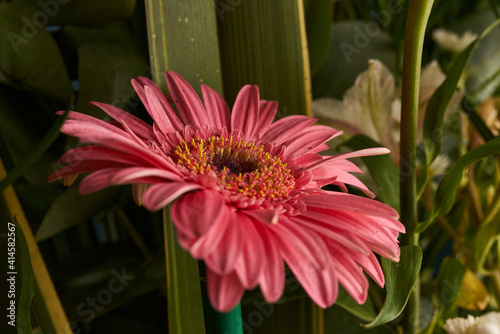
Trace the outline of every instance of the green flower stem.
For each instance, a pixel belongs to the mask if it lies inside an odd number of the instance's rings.
[[[422,50],[426,26],[433,2],[433,0],[410,0],[405,35],[405,41],[403,57],[402,102],[401,127],[400,170],[401,181],[400,186],[401,218],[406,227],[406,233],[402,238],[402,245],[418,245],[418,235],[414,231],[418,221],[417,216],[417,206],[416,163],[418,103]],[[418,333],[419,307],[419,284],[418,280],[408,302],[405,314],[405,331],[411,334]]]
[[[200,260],[199,265],[200,276],[202,276],[201,285],[202,296],[206,330],[206,334],[243,334],[241,311],[241,304],[238,302],[237,306],[227,313],[220,313],[213,309],[208,299],[206,282],[205,277],[205,264]]]

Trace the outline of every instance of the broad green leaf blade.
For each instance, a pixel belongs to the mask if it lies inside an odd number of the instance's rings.
[[[76,108],[80,112],[103,118],[106,114],[100,109],[88,103],[91,101],[97,101],[114,105],[120,108],[130,109],[131,105],[137,105],[138,101],[131,101],[135,97],[135,93],[130,83],[130,79],[141,75],[145,75],[148,71],[147,60],[140,54],[132,49],[124,47],[120,45],[103,42],[87,43],[78,48],[79,68],[79,84],[80,88]]]
[[[384,203],[389,205],[399,211],[399,172],[390,155],[386,155],[365,157],[361,158],[368,168],[372,177],[376,183],[381,196]],[[354,150],[359,150],[367,148],[382,147],[383,145],[364,135],[356,135],[344,144]]]
[[[167,292],[169,333],[173,334],[196,333],[205,334],[205,324],[198,263],[190,254],[181,248],[177,241],[177,234],[174,226],[170,218],[170,206],[163,209],[164,227],[164,233],[167,273]]]
[[[0,2],[0,82],[27,90],[41,93],[64,102],[69,102],[73,92],[69,76],[65,67],[60,51],[50,33],[36,25],[27,18],[30,14],[15,2]]]
[[[321,0],[317,1],[312,1],[307,4],[306,11],[306,23],[307,39],[311,72],[312,76],[321,68],[328,57],[331,46],[331,25],[334,12],[333,0]]]
[[[71,330],[71,328],[56,291],[44,261],[22,208],[11,185],[4,191],[2,200],[5,200],[6,205],[10,221],[15,217],[22,229],[27,242],[32,264],[33,272],[35,280],[35,297],[32,303],[32,309],[38,315],[37,318],[40,323],[40,327],[44,329],[44,332],[51,333],[65,333]],[[3,164],[0,159],[0,180],[6,177],[6,173]]]
[[[115,24],[120,21],[128,19],[132,14],[136,4],[136,0],[110,0],[106,1],[92,0],[71,0],[43,1],[21,0],[16,0],[16,3],[22,5],[28,12],[31,19],[36,13],[37,22],[32,22],[36,24],[46,19],[48,25],[70,25],[93,26],[101,27]]]
[[[31,334],[32,328],[30,317],[30,310],[32,301],[35,295],[35,289],[33,273],[28,245],[21,226],[16,222],[14,226],[15,226],[15,241],[17,250],[16,255],[16,264],[12,271],[19,271],[15,281],[20,282],[18,297],[19,295],[17,310],[17,327],[18,333],[27,334]]]
[[[368,329],[387,323],[395,319],[404,309],[413,288],[417,281],[422,261],[422,252],[419,246],[408,245],[401,248],[400,263],[394,263],[382,257],[382,266],[385,274],[387,295],[384,305],[376,318],[370,323],[362,326]]]
[[[150,53],[151,71],[153,80],[165,91],[167,87],[164,74],[168,70],[175,71],[188,81],[199,94],[201,91],[199,84],[206,84],[218,92],[222,93],[221,69],[219,52],[217,30],[216,13],[213,0],[188,0],[184,1],[156,0],[145,0],[148,29],[148,36]]]
[[[221,0],[217,2],[217,11],[220,22],[219,26],[222,70],[225,94],[229,101],[233,101],[241,87],[247,84],[257,84],[260,90],[261,99],[278,101],[282,116],[292,114],[302,114],[312,116],[311,104],[309,64],[307,53],[307,45],[302,0],[294,1],[284,0],[266,1],[268,0],[238,1]]]
[[[500,154],[500,138],[496,138],[480,146],[473,149],[456,161],[449,169],[441,181],[436,192],[433,209],[426,221],[422,222],[417,225],[416,232],[420,233],[428,227],[437,216],[447,214],[453,206],[457,190],[461,182],[464,170],[470,165],[482,159],[495,154]]]
[[[372,301],[369,297],[365,303],[361,305],[356,302],[347,292],[342,286],[339,286],[339,293],[335,304],[341,307],[345,310],[359,318],[365,321],[373,321],[377,315],[375,311],[375,308]]]
[[[7,175],[7,177],[0,182],[0,194],[4,190],[10,185],[14,183],[23,173],[28,167],[37,161],[57,138],[60,132],[60,129],[70,113],[67,112],[63,117],[59,117],[52,127],[46,135],[33,149],[26,157],[23,162]]]
[[[446,109],[455,91],[463,71],[474,49],[479,41],[490,33],[500,22],[500,20],[496,20],[484,30],[482,34],[454,59],[451,65],[446,78],[439,88],[435,91],[430,100],[425,115],[423,133],[423,139],[426,156],[426,162],[428,166],[437,157],[441,150],[444,118]]]
[[[36,238],[37,242],[47,239],[68,228],[83,222],[91,216],[101,211],[111,207],[117,200],[121,193],[120,187],[112,187],[87,195],[80,195],[78,184],[75,184],[58,197],[46,214],[36,234]]]

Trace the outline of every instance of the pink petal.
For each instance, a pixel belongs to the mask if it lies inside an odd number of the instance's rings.
[[[110,181],[115,184],[145,183],[141,180],[148,178],[154,178],[156,182],[175,181],[182,181],[178,174],[156,168],[136,167],[130,167],[121,169],[115,173],[112,177]]]
[[[323,269],[318,269],[311,263],[307,257],[302,256],[291,246],[280,242],[281,253],[283,257],[299,282],[304,289],[315,303],[321,307],[324,308],[331,306],[336,300],[338,293],[338,287],[337,278],[333,266]]]
[[[187,81],[175,72],[170,71],[165,73],[168,86],[174,102],[177,108],[177,110],[186,125],[191,125],[196,128],[201,128],[208,124],[210,124],[206,110],[195,91],[187,82]]]
[[[308,170],[314,169],[323,164],[328,164],[334,161],[344,159],[359,157],[379,155],[390,153],[389,149],[382,147],[377,148],[372,148],[364,149],[344,154],[328,157],[320,161],[313,163],[304,169]]]
[[[110,116],[114,119],[119,122],[124,121],[129,125],[133,132],[137,134],[141,138],[149,140],[155,140],[152,131],[152,127],[140,119],[112,105],[107,104],[98,102],[89,102],[92,104],[100,108],[104,111]]]
[[[99,191],[110,186],[115,185],[111,181],[112,176],[120,169],[118,168],[109,168],[96,171],[91,174],[87,175],[81,182],[79,186],[79,192],[84,195]]]
[[[277,210],[269,209],[262,209],[258,210],[245,210],[244,213],[249,216],[263,223],[272,224],[276,224],[278,221],[279,217],[279,213]]]
[[[278,104],[276,101],[270,101],[260,100],[260,115],[257,126],[257,133],[260,138],[263,134],[267,131],[271,125],[277,112]]]
[[[236,263],[235,268],[237,274],[244,288],[249,289],[253,288],[257,285],[262,267],[262,261],[265,255],[263,242],[261,237],[254,226],[254,222],[247,218],[243,215],[239,215],[242,228],[242,232],[245,237],[242,251]]]
[[[239,215],[235,212],[229,212],[229,221],[225,231],[220,231],[224,233],[222,239],[217,247],[214,251],[204,258],[207,267],[218,274],[223,275],[227,274],[233,271],[235,266],[236,261],[240,255],[242,250],[244,237],[239,219]]]
[[[174,222],[178,229],[182,231],[182,233],[192,237],[199,237],[205,234],[211,227],[216,222],[220,219],[221,215],[226,212],[220,209],[225,205],[223,197],[218,192],[210,190],[203,190],[186,194],[174,203],[171,210],[171,215]]]
[[[283,217],[278,224],[272,225],[269,226],[269,230],[273,232],[280,237],[282,243],[286,244],[288,247],[292,247],[303,254],[302,257],[308,258],[309,261],[318,269],[325,269],[330,263],[328,255],[328,250],[323,240],[314,232],[298,228],[297,224]]]
[[[371,251],[368,256],[363,256],[359,254],[353,253],[349,253],[349,256],[361,266],[380,287],[383,287],[385,282],[384,274],[380,265],[375,255]]]
[[[257,224],[256,226],[263,241],[264,249],[266,256],[262,258],[262,269],[259,281],[261,291],[267,302],[271,303],[276,302],[280,299],[283,293],[285,284],[284,263],[277,247],[277,243],[269,232],[267,232],[267,227],[262,227]]]
[[[239,92],[237,96],[232,110],[231,121],[231,130],[239,130],[243,132],[244,138],[248,140],[252,139],[257,129],[258,120],[260,111],[259,104],[259,90],[257,86],[253,85],[245,85]]]
[[[369,283],[361,268],[341,250],[337,250],[332,255],[332,261],[333,259],[336,274],[340,283],[358,304],[364,304],[367,297]]]
[[[319,193],[312,195],[303,197],[302,199],[307,206],[329,209],[343,210],[347,212],[356,212],[368,215],[373,215],[393,219],[397,219],[399,216],[396,210],[385,204],[372,199],[365,198],[355,195],[337,192],[330,192],[328,193]]]
[[[313,150],[318,146],[326,142],[334,137],[338,132],[338,131],[330,127],[318,125],[317,126],[313,126],[301,131],[299,136],[292,140],[288,140],[283,143],[286,147],[286,153],[294,157],[298,157],[309,152]]]
[[[228,312],[236,306],[242,297],[244,292],[244,289],[237,276],[234,272],[226,275],[219,275],[207,268],[206,272],[208,296],[211,304],[218,312]]]
[[[158,183],[153,185],[145,192],[143,200],[144,207],[150,211],[156,211],[162,208],[179,196],[187,192],[198,189],[202,188],[200,185],[191,183],[179,182],[172,182],[168,183]]]
[[[153,90],[157,98],[160,102],[162,106],[165,114],[159,116],[163,118],[166,117],[170,122],[176,131],[182,131],[184,125],[177,116],[170,104],[165,97],[165,96],[155,83],[149,79],[144,77],[140,77],[131,80],[132,85],[143,103],[146,109],[152,118],[156,121],[153,111],[152,111],[145,93],[145,88],[146,86]]]
[[[208,119],[210,124],[219,129],[226,127],[230,132],[230,116],[230,110],[226,102],[217,92],[206,85],[201,84],[201,87],[203,99],[207,113]]]
[[[154,91],[149,86],[145,86],[144,89],[145,94],[149,107],[152,117],[159,128],[164,134],[171,133],[175,132],[175,128],[166,115],[165,111],[162,106]]]
[[[282,118],[272,124],[267,131],[263,134],[261,138],[262,142],[273,142],[277,144],[281,144],[290,138],[290,136],[294,135],[300,132],[318,120],[316,119],[305,116],[299,115],[295,115]]]

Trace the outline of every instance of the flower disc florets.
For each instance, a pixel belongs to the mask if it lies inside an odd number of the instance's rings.
[[[214,136],[204,139],[198,137],[190,142],[183,141],[173,151],[170,155],[174,162],[197,175],[215,173],[219,186],[231,195],[238,195],[256,199],[261,198],[271,201],[277,201],[288,197],[295,185],[294,178],[291,171],[281,159],[266,152],[263,145],[245,141],[241,138],[236,138],[232,135],[228,137],[220,136]]]

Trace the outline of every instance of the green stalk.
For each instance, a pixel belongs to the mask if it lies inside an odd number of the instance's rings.
[[[402,94],[400,161],[400,174],[401,180],[400,187],[401,219],[406,227],[406,233],[402,239],[402,245],[418,245],[418,235],[414,232],[418,221],[417,214],[417,188],[416,165],[418,101],[422,52],[425,30],[433,2],[433,0],[410,0],[404,40]],[[418,333],[419,309],[419,283],[418,279],[407,305],[405,315],[405,331],[411,334]]]

